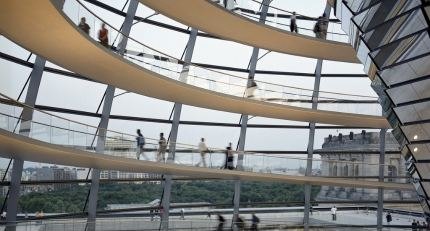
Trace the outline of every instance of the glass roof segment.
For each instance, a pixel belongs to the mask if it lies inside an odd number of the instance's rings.
[[[384,113],[394,128],[393,133],[402,146],[407,145],[408,148],[402,147],[402,152],[409,161],[408,165],[410,173],[414,175],[416,188],[423,197],[422,203],[424,211],[428,213],[427,189],[422,187],[422,180],[428,179],[428,170],[429,166],[426,155],[428,140],[428,129],[426,117],[428,96],[426,96],[427,82],[426,74],[427,68],[418,65],[425,63],[428,58],[428,27],[429,20],[424,15],[424,5],[419,1],[383,1],[364,7],[362,11],[352,17],[352,22],[350,28],[346,27],[344,29],[361,40],[352,44],[358,52],[361,60],[365,62],[369,75],[376,72],[378,73],[372,84],[378,92],[384,107]],[[351,2],[344,2],[337,5],[338,10],[342,11],[338,15],[342,22],[350,20],[351,12],[347,13],[348,10],[360,9],[359,4],[365,1],[355,1]],[[357,28],[362,34],[356,35]],[[409,155],[413,155],[412,161]]]

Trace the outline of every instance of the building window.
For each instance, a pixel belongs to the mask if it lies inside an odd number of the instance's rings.
[[[395,166],[391,165],[389,165],[388,168],[388,181],[391,182],[395,181],[395,176],[396,178],[398,174],[397,173],[397,168]]]
[[[341,175],[345,176],[348,176],[348,169],[349,171],[348,165],[345,165],[343,168],[343,174]]]

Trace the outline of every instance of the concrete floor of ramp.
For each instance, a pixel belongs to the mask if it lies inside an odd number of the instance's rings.
[[[336,221],[331,221],[331,213],[328,211],[321,212],[317,211],[313,213],[310,218],[311,225],[325,225],[329,226],[338,225],[376,225],[376,211],[370,211],[368,212],[361,210],[359,211],[342,211],[338,212]],[[115,218],[97,218],[97,230],[115,231],[124,230],[132,231],[143,230],[158,230],[160,223],[158,218],[152,221],[147,217],[119,217]],[[32,222],[18,226],[16,231],[71,231],[84,230],[86,219],[81,218],[77,219],[72,219],[44,221],[40,224]],[[218,223],[214,214],[209,218],[204,215],[185,216],[183,221],[176,216],[172,217],[169,227],[180,230],[214,230]],[[301,225],[303,220],[303,213],[299,212],[289,212],[287,213],[273,213],[257,214],[261,221],[261,226],[272,224],[281,225],[283,230],[287,227]],[[392,214],[393,218],[391,225],[410,225],[413,219],[418,219],[421,223],[425,219],[404,215]],[[374,230],[374,228],[356,228],[350,227],[346,228],[338,227],[326,227],[324,228],[314,228],[310,230]],[[240,216],[245,219],[247,228],[251,225],[251,214],[244,214]],[[223,215],[226,219],[226,229],[231,223],[231,214]],[[395,228],[384,228],[384,230],[406,230]],[[287,230],[304,230],[301,228],[293,228]],[[385,218],[384,212],[384,225],[386,225]],[[280,229],[271,229],[274,230],[282,230]],[[1,231],[5,228],[0,228]]]

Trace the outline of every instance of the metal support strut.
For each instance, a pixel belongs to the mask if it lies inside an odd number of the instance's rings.
[[[176,102],[174,105],[172,124],[170,135],[169,148],[169,152],[167,160],[168,163],[173,163],[175,158],[176,144],[181,113],[182,108],[182,104]],[[170,197],[171,193],[172,181],[172,175],[165,175],[164,187],[162,199],[162,207],[163,211],[161,223],[161,230],[168,230],[169,222]],[[185,63],[183,65],[182,70],[180,74],[179,80],[182,82],[186,82],[188,77],[189,69],[189,63],[191,63],[193,53],[198,31],[197,29],[192,28],[186,48],[185,58],[184,59]]]
[[[232,223],[233,229],[237,229],[234,225],[235,221],[237,220],[239,216],[240,199],[241,189],[240,191],[241,185],[241,181],[236,179],[234,188],[233,207],[234,205]],[[248,78],[247,87],[251,87],[254,80],[257,63],[259,59],[258,57],[259,53],[259,48],[255,47],[254,46],[249,65],[249,73]],[[237,151],[242,152],[245,148],[246,135],[249,116],[244,114],[241,117],[241,127]],[[268,10],[271,0],[263,0],[261,9],[261,13],[259,21],[261,23],[265,23],[267,15]],[[239,170],[243,170],[243,163],[244,155],[240,153],[238,155],[237,166],[235,167]]]
[[[13,162],[11,174],[11,180],[7,202],[7,209],[6,220],[9,226],[11,227],[7,227],[7,230],[15,230],[16,219],[18,206],[18,202],[20,193],[21,180],[24,161],[21,159],[14,158]],[[41,81],[46,62],[44,58],[37,56],[35,61],[34,66],[30,75],[30,79],[25,100],[25,104],[31,106],[29,107],[34,107],[35,105]],[[31,121],[33,117],[33,110],[27,107],[24,107],[22,112],[21,121],[19,130],[19,134],[25,136],[29,136],[31,127]]]
[[[385,138],[387,130],[385,129],[381,129],[380,132],[379,138],[380,146],[379,167],[379,179],[378,177],[379,182],[383,182],[384,180],[384,176],[385,156]],[[382,230],[383,228],[383,200],[384,192],[383,188],[378,188],[378,194],[377,215],[377,230]]]
[[[98,134],[96,148],[96,153],[103,153],[105,148],[106,134],[106,129],[108,128],[109,118],[110,114],[115,91],[115,87],[108,85],[107,89],[106,89],[101,118],[98,129]],[[90,190],[88,197],[88,222],[87,229],[91,231],[95,230],[95,227],[98,195],[100,178],[100,169],[92,169],[91,185]],[[125,17],[123,25],[121,29],[122,36],[118,46],[118,52],[121,56],[124,53],[126,48],[128,37],[130,33],[134,17],[136,13],[138,5],[138,0],[131,0],[129,4],[126,17]]]
[[[307,162],[305,176],[312,176],[312,168],[313,152],[315,133],[315,122],[309,122],[309,135],[307,151],[308,153],[307,158]],[[313,93],[312,100],[312,109],[317,109],[318,105],[318,101],[322,68],[323,60],[319,59],[318,58],[315,70],[315,77]],[[311,207],[311,191],[312,185],[306,183],[304,187],[305,196],[304,213],[303,222],[305,230],[309,230],[309,219]],[[331,6],[327,3],[324,12],[328,21],[331,10]]]

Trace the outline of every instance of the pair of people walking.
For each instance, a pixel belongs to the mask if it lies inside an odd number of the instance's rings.
[[[234,164],[234,154],[232,148],[232,143],[230,142],[225,151],[225,160],[224,164],[222,168],[231,170],[235,169]],[[198,145],[198,149],[200,153],[201,156],[201,160],[196,164],[196,166],[200,166],[203,165],[203,167],[207,167],[206,158],[206,154],[210,152],[205,142],[205,138],[201,138],[201,140]]]
[[[146,143],[145,138],[142,134],[141,130],[137,128],[137,136],[136,138],[137,144],[136,159],[140,160],[140,157],[143,156],[145,160],[149,160],[148,156],[144,153],[144,147]],[[157,156],[156,158],[158,162],[165,161],[165,155],[167,148],[167,141],[164,137],[164,133],[160,133],[160,137],[158,143]]]
[[[101,27],[98,32],[98,39],[100,44],[106,47],[109,47],[109,40],[108,31],[104,22],[103,24],[102,22]],[[86,18],[84,17],[82,17],[79,22],[78,27],[88,35],[89,35],[90,30],[90,26],[86,23]]]

